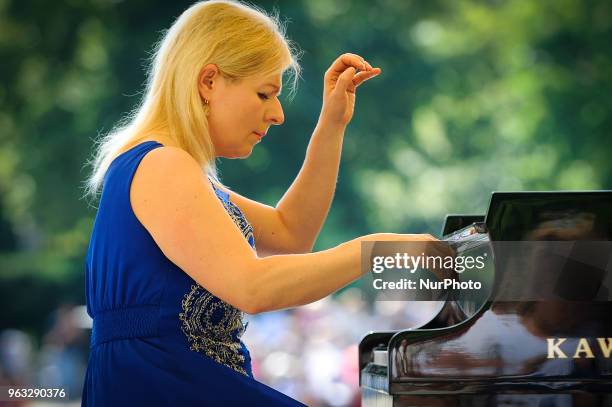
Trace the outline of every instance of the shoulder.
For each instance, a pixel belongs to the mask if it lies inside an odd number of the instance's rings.
[[[181,148],[170,146],[162,146],[152,150],[146,154],[142,161],[140,166],[147,170],[152,170],[168,174],[168,169],[172,169],[172,172],[181,171],[202,173],[201,167],[191,155]]]
[[[144,156],[136,172],[132,185],[132,198],[151,199],[158,201],[171,201],[177,198],[208,190],[213,191],[200,164],[187,152],[177,147],[164,146],[153,149]]]

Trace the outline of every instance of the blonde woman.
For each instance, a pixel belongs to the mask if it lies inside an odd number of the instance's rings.
[[[356,87],[382,72],[357,55],[345,54],[336,59],[324,76],[323,106],[302,167],[296,179],[275,208],[264,205],[230,191],[217,180],[215,157],[246,158],[272,127],[285,121],[280,101],[283,72],[291,71],[295,81],[300,74],[295,52],[276,19],[256,9],[234,1],[208,1],[195,4],[183,13],[165,34],[156,51],[143,101],[133,115],[100,142],[87,192],[102,192],[86,260],[88,313],[93,317],[92,345],[83,393],[83,405],[294,405],[299,403],[252,379],[249,353],[240,338],[244,330],[243,312],[251,314],[298,306],[320,299],[360,277],[360,241],[365,240],[432,240],[431,236],[378,234],[362,237],[322,252],[310,253],[327,214],[334,191],[345,129],[352,117]]]

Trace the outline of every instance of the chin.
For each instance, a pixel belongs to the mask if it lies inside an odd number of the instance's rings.
[[[231,159],[245,159],[249,157],[252,153],[253,149],[253,147],[249,147],[245,149],[238,151],[234,151],[230,153],[223,155],[224,158]]]

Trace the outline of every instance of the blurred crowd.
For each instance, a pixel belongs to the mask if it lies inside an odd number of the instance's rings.
[[[365,301],[359,289],[349,288],[336,295],[309,305],[290,310],[247,316],[248,326],[243,338],[251,353],[254,375],[260,381],[311,406],[360,406],[358,352],[359,341],[368,331],[405,328],[419,324],[434,312],[437,305],[425,302],[409,304],[391,301]],[[87,361],[91,323],[84,306],[65,305],[50,313],[47,331],[39,341],[24,332],[13,329],[5,329],[0,332],[0,386],[23,386],[67,389],[67,403],[79,405]]]
[[[35,338],[17,329],[5,329],[0,332],[0,386],[9,386],[13,388],[29,387],[34,388],[60,388],[66,391],[66,404],[73,405],[79,405],[86,368],[91,327],[91,320],[87,314],[84,306],[64,305],[51,312],[48,317],[46,333],[40,338]],[[23,401],[9,404],[12,406],[23,405],[45,405],[41,402],[27,403]]]

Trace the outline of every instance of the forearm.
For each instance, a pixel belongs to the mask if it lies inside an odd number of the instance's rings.
[[[257,259],[255,267],[249,275],[252,276],[248,285],[249,296],[251,300],[250,308],[252,313],[264,312],[307,304],[319,300],[341,288],[360,277],[361,273],[360,260],[360,241],[354,240],[321,252],[295,255],[280,255]]]
[[[320,231],[329,211],[334,194],[337,180],[345,128],[341,126],[331,126],[320,121],[314,131],[308,146],[304,162],[296,178],[276,207],[285,226],[291,235],[295,237],[296,244],[304,251],[310,251]]]

